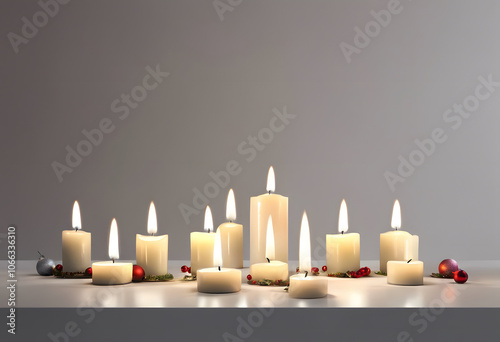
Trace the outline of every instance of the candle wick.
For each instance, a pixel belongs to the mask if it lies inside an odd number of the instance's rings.
[[[210,228],[208,228],[208,233],[210,233]]]
[[[78,227],[75,227],[75,231],[77,232],[78,231]]]
[[[305,271],[305,277],[307,277],[308,273],[308,271]]]
[[[112,259],[113,263],[115,263],[115,259],[113,257]]]
[[[344,231],[341,231],[342,236],[344,233]]]
[[[221,267],[219,266],[218,265],[218,270],[221,271]]]
[[[410,263],[412,260],[413,259],[409,259],[407,263]]]
[[[271,190],[269,190],[269,196],[271,194]]]
[[[154,233],[151,233],[151,236],[154,236]]]
[[[269,263],[270,263],[270,259],[266,257],[266,258],[268,262]]]

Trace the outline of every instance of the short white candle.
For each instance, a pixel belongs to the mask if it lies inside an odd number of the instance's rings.
[[[204,228],[206,232],[192,232],[190,235],[191,259],[191,272],[193,275],[197,275],[197,270],[213,266],[213,257],[215,234],[213,228],[213,219],[211,210],[209,206],[207,206],[205,211]]]
[[[396,200],[394,204],[391,222],[391,227],[396,230],[380,234],[380,270],[387,273],[387,262],[391,260],[400,261],[406,261],[410,259],[418,260],[419,255],[418,251],[419,247],[419,237],[416,235],[412,235],[408,232],[399,230],[401,227],[401,208],[398,200]]]
[[[236,209],[234,193],[233,189],[230,189],[228,194],[226,208],[226,217],[229,222],[222,223],[218,228],[221,232],[223,267],[234,268],[243,268],[243,226],[234,222],[236,219]]]
[[[132,281],[133,266],[132,263],[119,263],[115,262],[115,259],[119,259],[118,227],[117,224],[116,219],[113,219],[111,224],[109,238],[109,244],[108,248],[109,252],[109,257],[113,261],[101,262],[96,262],[92,264],[92,282],[96,285],[117,285],[129,283]]]
[[[151,275],[164,275],[168,273],[168,235],[154,236],[157,231],[157,217],[154,203],[151,202],[149,210],[147,226],[147,230],[150,235],[149,236],[138,234],[136,236],[136,263],[143,268],[146,276]]]
[[[267,262],[259,263],[254,264],[250,266],[250,274],[253,280],[258,281],[265,280],[270,280],[275,281],[280,280],[284,281],[288,279],[289,273],[288,264],[277,260],[271,260],[275,258],[274,236],[272,218],[273,217],[269,216],[266,235],[266,256]]]
[[[73,230],[64,230],[62,233],[62,256],[63,272],[83,272],[91,265],[91,233],[82,231],[81,217],[79,204],[76,200],[74,203],[72,215],[72,224]]]
[[[387,281],[389,284],[400,285],[423,285],[423,276],[424,266],[422,261],[416,261],[411,260],[407,261],[387,261]]]
[[[213,265],[215,267],[200,269],[197,273],[197,286],[198,292],[207,293],[226,293],[237,292],[241,290],[241,272],[242,271],[230,268],[222,268],[223,260],[221,244],[221,235],[219,229],[215,235],[213,258]]]
[[[309,273],[311,269],[310,232],[309,225],[306,212],[304,212],[301,224],[299,246],[299,272],[306,272],[303,274],[298,274],[290,276],[290,281],[288,293],[292,297],[305,299],[326,297],[328,290],[328,280],[326,277],[310,276]]]
[[[346,233],[348,229],[348,215],[347,206],[345,201],[343,198],[340,209],[338,228],[340,234],[326,234],[326,245],[327,255],[326,259],[328,272],[333,273],[352,271],[357,271],[360,267],[360,233]]]

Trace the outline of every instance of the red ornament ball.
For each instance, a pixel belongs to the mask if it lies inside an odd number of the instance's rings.
[[[92,267],[88,267],[85,271],[85,274],[91,276],[92,274]]]
[[[144,269],[140,266],[136,265],[133,265],[133,279],[132,277],[133,282],[141,282],[145,277],[145,273]]]
[[[459,269],[458,264],[455,260],[451,259],[445,259],[440,263],[438,268],[439,270],[439,274],[443,276],[451,278],[452,276],[453,278],[453,272],[458,271]]]
[[[466,282],[468,279],[468,273],[463,270],[459,270],[454,272],[453,271],[453,276],[456,283],[462,284]]]
[[[182,265],[184,266],[181,266],[181,272],[186,273],[188,271],[188,267],[186,265]]]
[[[55,267],[56,270],[61,271],[63,270],[63,266],[61,264],[57,264]]]
[[[249,280],[249,282],[252,278],[252,277],[249,273],[247,276],[247,280]]]
[[[325,265],[323,266],[322,267],[322,271],[325,272],[327,271],[327,266]]]
[[[256,285],[254,284],[256,284],[258,283],[254,280],[253,279],[252,284]]]

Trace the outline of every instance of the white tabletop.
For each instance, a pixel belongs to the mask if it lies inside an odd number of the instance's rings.
[[[91,284],[91,279],[59,279],[51,276],[43,277],[37,274],[35,268],[36,261],[19,261],[17,264],[16,307],[44,308],[99,307],[115,308],[120,307],[145,308],[165,307],[176,308],[213,307],[236,308],[241,307],[301,307],[314,308],[337,307],[362,308],[407,308],[436,306],[445,307],[500,307],[500,261],[478,261],[460,262],[460,266],[469,273],[469,281],[465,284],[457,284],[451,279],[444,279],[425,277],[423,286],[397,286],[388,284],[385,276],[374,275],[373,271],[378,270],[378,261],[365,261],[360,265],[371,267],[372,276],[357,279],[341,278],[328,278],[329,288],[327,297],[319,299],[293,299],[284,291],[284,287],[247,285],[246,280],[248,268],[242,269],[243,284],[241,292],[230,294],[203,294],[197,292],[196,282],[181,281],[180,265],[190,264],[186,261],[169,261],[169,270],[177,279],[170,282],[149,282],[133,283],[117,286],[96,286]],[[1,293],[0,307],[6,307],[8,293],[5,285]],[[0,261],[1,270],[7,270],[7,261]],[[437,271],[426,265],[426,275]],[[294,269],[298,262],[290,262],[290,270]]]

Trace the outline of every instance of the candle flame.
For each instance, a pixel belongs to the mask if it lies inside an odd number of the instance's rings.
[[[204,224],[204,230],[208,232],[213,232],[213,219],[211,210],[209,206],[207,205],[205,213]]]
[[[78,201],[75,201],[74,204],[72,214],[72,227],[77,230],[80,229],[82,229],[81,216],[80,209]]]
[[[399,201],[396,199],[394,203],[391,222],[391,227],[395,229],[397,229],[401,228],[401,209]]]
[[[235,197],[233,189],[230,189],[228,194],[226,208],[226,216],[227,220],[231,221],[235,221],[236,219],[236,214]]]
[[[270,260],[276,259],[275,258],[275,243],[273,227],[272,221],[272,217],[270,216],[268,220],[267,230],[266,235],[266,258]]]
[[[338,229],[340,233],[349,231],[348,230],[348,212],[346,202],[344,198],[341,203],[339,215],[338,228]]]
[[[113,218],[110,229],[109,238],[109,246],[108,250],[110,259],[119,259],[119,253],[118,232],[118,228],[117,223],[115,218]]]
[[[300,231],[299,250],[299,271],[304,272],[309,272],[311,269],[311,251],[310,234],[310,230],[307,215],[305,211],[304,211],[302,219]]]
[[[266,191],[269,192],[275,192],[275,175],[273,166],[270,166],[268,173]]]
[[[222,259],[221,237],[221,234],[220,229],[218,229],[215,236],[214,246],[213,257],[213,266],[216,267],[222,267],[223,262]]]
[[[153,234],[157,233],[157,216],[155,207],[154,202],[151,202],[150,205],[149,209],[147,227],[147,231],[149,234]]]

